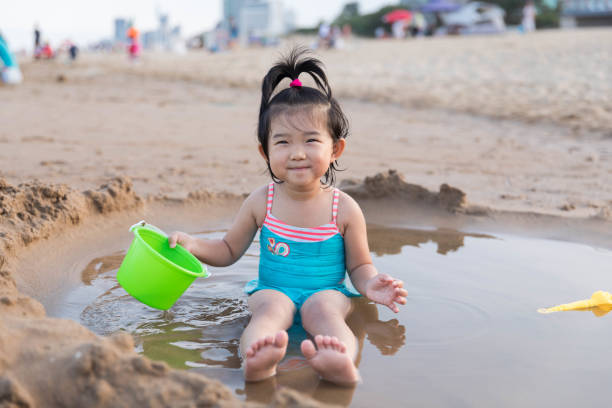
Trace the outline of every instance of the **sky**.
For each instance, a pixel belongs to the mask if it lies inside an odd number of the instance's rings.
[[[1,0],[0,30],[13,50],[30,49],[33,43],[33,26],[38,23],[44,39],[48,39],[53,46],[68,38],[80,45],[111,37],[113,29],[113,20],[117,17],[124,17],[133,20],[138,28],[145,31],[153,29],[157,26],[157,11],[169,13],[170,26],[181,25],[183,36],[189,36],[210,29],[220,20],[222,12],[222,0],[40,0]],[[350,0],[284,0],[285,7],[294,9],[298,27],[313,26],[323,19],[329,21],[336,17],[342,8]],[[373,12],[384,5],[397,4],[398,0],[360,0],[359,4],[361,13]]]

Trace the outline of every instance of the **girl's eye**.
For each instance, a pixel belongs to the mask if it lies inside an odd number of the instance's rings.
[[[287,141],[281,140],[278,141],[273,144],[277,145],[282,144],[287,144]]]
[[[307,142],[318,142],[318,139],[310,138],[312,139],[308,139]]]

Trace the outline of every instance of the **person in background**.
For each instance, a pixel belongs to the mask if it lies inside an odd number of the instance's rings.
[[[233,16],[230,16],[229,21],[229,38],[230,36],[229,43],[229,48],[234,48],[237,44],[239,33],[238,25],[237,24]]]
[[[413,17],[410,24],[411,34],[414,37],[420,37],[424,35],[426,31],[427,27],[427,23],[425,18],[423,14],[419,12],[414,12]]]
[[[34,51],[35,55],[37,51],[40,47],[41,43],[41,33],[38,25],[37,23],[34,27]]]
[[[528,0],[522,10],[522,21],[521,26],[524,33],[532,32],[536,29],[535,22],[535,17],[537,13],[533,0]]]
[[[396,39],[401,39],[405,38],[405,30],[406,22],[403,20],[398,20],[394,22],[393,22],[391,27],[393,36]]]
[[[139,31],[132,24],[127,32],[128,42],[128,54],[130,59],[134,60],[138,58],[140,54]]]
[[[39,47],[39,52],[35,54],[35,58],[38,59],[50,59],[54,58],[55,54],[49,42],[45,41],[42,46],[43,47]]]
[[[318,43],[317,48],[329,48],[330,46],[331,34],[331,29],[330,25],[324,22],[322,22],[319,27],[318,34]]]

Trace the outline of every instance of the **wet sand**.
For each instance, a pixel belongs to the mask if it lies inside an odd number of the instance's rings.
[[[280,49],[264,49],[216,55],[194,53],[179,57],[146,54],[139,64],[131,64],[121,55],[84,55],[73,67],[58,61],[22,64],[26,82],[18,87],[0,87],[3,106],[0,115],[0,239],[0,351],[0,397],[38,407],[46,400],[61,404],[111,405],[159,402],[162,406],[173,393],[190,402],[202,387],[213,390],[201,395],[202,401],[236,403],[226,388],[135,356],[129,336],[101,338],[70,321],[46,318],[43,306],[33,298],[58,280],[49,260],[98,247],[84,238],[97,233],[104,252],[123,243],[110,238],[133,219],[147,218],[168,229],[228,222],[243,194],[268,181],[263,163],[256,153],[255,131],[259,81]],[[369,221],[390,225],[420,224],[520,231],[539,236],[581,241],[608,248],[612,247],[612,147],[612,61],[606,48],[612,38],[611,29],[542,32],[529,36],[455,38],[400,42],[351,41],[345,50],[320,52],[320,57],[328,66],[332,84],[351,121],[352,130],[339,177],[345,189],[358,197]],[[279,395],[284,404],[295,402],[293,393]],[[145,389],[141,397],[129,397],[138,386]],[[57,384],[73,384],[59,395]],[[57,385],[45,378],[53,371]],[[121,387],[133,375],[133,384]],[[198,217],[184,215],[195,210]]]

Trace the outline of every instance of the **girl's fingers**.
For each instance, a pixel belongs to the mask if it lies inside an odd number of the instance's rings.
[[[386,274],[382,274],[381,273],[380,278],[383,282],[393,282],[393,278],[390,276]]]
[[[173,233],[168,239],[169,246],[170,248],[174,248],[176,246],[178,239],[178,235],[177,233]]]

